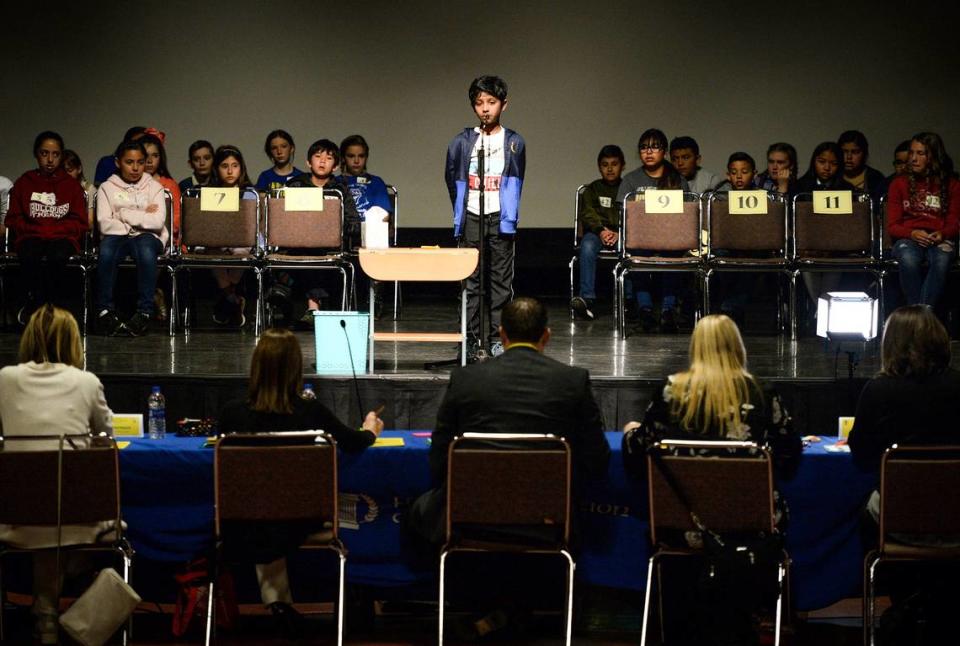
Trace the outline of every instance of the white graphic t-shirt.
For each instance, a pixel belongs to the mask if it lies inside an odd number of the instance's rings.
[[[505,164],[504,146],[505,130],[501,127],[496,134],[478,136],[477,141],[471,153],[469,168],[467,211],[473,214],[479,214],[480,210],[479,198],[480,194],[480,182],[478,174],[478,152],[482,143],[484,150],[484,213],[488,215],[500,211],[500,201],[499,194],[501,178]],[[475,128],[475,132],[480,132],[480,128]]]

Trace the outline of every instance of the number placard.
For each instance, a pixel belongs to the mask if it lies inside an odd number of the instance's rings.
[[[324,207],[324,196],[323,189],[318,187],[293,187],[284,189],[285,205],[285,211],[322,211]]]
[[[852,191],[813,191],[813,212],[817,214],[840,215],[849,215],[853,213],[852,200]]]
[[[763,190],[730,190],[728,196],[729,214],[753,215],[768,214],[768,199],[767,192]]]
[[[234,212],[239,211],[239,191],[238,187],[202,187],[200,191],[200,207],[202,211],[227,212]]]
[[[646,213],[657,214],[672,214],[683,213],[684,207],[683,194],[683,190],[669,190],[649,189],[644,192],[645,207]]]

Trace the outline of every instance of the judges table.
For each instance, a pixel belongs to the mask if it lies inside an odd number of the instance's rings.
[[[848,454],[827,452],[824,447],[833,440],[825,437],[823,442],[806,448],[796,477],[778,485],[790,508],[787,548],[793,560],[791,575],[794,607],[799,610],[814,609],[859,593],[863,556],[859,538],[859,512],[876,479],[855,469]],[[350,582],[381,586],[397,586],[429,580],[435,574],[410,568],[401,554],[398,518],[409,502],[430,487],[428,465],[429,438],[426,433],[387,430],[382,436],[389,445],[372,447],[359,454],[340,453],[340,533],[348,549],[347,576]],[[204,439],[169,437],[163,440],[134,439],[121,451],[122,507],[131,540],[139,556],[156,560],[181,562],[193,558],[211,546],[213,529],[213,448],[203,448]],[[582,504],[582,550],[577,562],[578,581],[590,584],[637,590],[645,585],[646,563],[649,553],[645,494],[642,486],[626,477],[620,454],[620,433],[608,432],[607,437],[612,453],[607,480],[593,485]]]

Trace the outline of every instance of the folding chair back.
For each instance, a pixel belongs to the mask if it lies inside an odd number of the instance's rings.
[[[643,193],[635,193],[627,196],[624,205],[625,216],[623,229],[624,247],[627,251],[688,251],[700,248],[701,213],[699,197],[694,193],[684,192],[683,213],[660,214],[647,212]]]
[[[286,209],[286,200],[282,197],[268,197],[267,202],[267,210],[265,223],[267,246],[288,249],[302,248],[336,250],[340,252],[343,248],[343,211],[341,192],[318,189],[324,192],[323,209],[316,211],[290,211]]]
[[[4,439],[0,457],[0,524],[57,526],[57,490],[58,454],[56,437],[24,437],[12,436]],[[69,438],[65,443],[62,466],[62,521],[63,525],[114,521],[119,525],[120,511],[119,470],[116,444],[109,438],[91,438],[84,436],[75,440],[77,448],[71,447]]]
[[[712,193],[709,198],[707,207],[708,211],[709,244],[711,251],[715,249],[750,251],[765,251],[785,253],[787,248],[786,233],[786,205],[783,196],[768,194],[768,212],[764,214],[730,214],[728,193]]]
[[[710,455],[673,455],[662,449],[670,443],[660,444],[652,450],[659,451],[659,460],[678,485],[705,526],[719,533],[744,533],[771,532],[774,528],[772,460],[767,450],[741,442],[736,453],[730,453],[723,442],[684,443],[693,451],[707,451]],[[688,509],[664,475],[653,456],[648,456],[648,471],[651,530],[653,541],[657,544],[657,534],[663,530],[682,531],[697,531]],[[755,454],[746,456],[747,447]]]
[[[456,440],[450,445],[448,468],[447,533],[448,539],[458,526],[487,526],[508,525],[551,526],[562,530],[559,534],[565,544],[569,537],[571,457],[568,444],[562,439],[550,436],[530,435],[499,436],[491,433],[489,439],[469,434]]]
[[[314,521],[332,526],[334,538],[337,534],[337,470],[336,445],[331,437],[323,433],[279,433],[275,434],[242,434],[225,436],[217,442],[215,461],[216,526],[219,535],[221,523],[234,521],[279,522]]]
[[[185,194],[182,198],[181,211],[181,234],[183,244],[190,248],[200,246],[210,248],[228,247],[233,248],[248,247],[252,249],[258,247],[259,217],[259,199],[240,199],[238,210],[231,212],[205,211],[200,208],[200,197]]]
[[[871,200],[864,194],[853,193],[852,215],[817,214],[813,212],[816,192],[796,195],[794,199],[794,244],[795,256],[803,256],[811,252],[827,252],[837,254],[855,254],[868,258],[872,256],[874,235],[874,224]]]
[[[880,497],[881,550],[885,538],[892,534],[944,536],[960,536],[960,446],[942,447],[895,447],[888,450],[882,459]]]

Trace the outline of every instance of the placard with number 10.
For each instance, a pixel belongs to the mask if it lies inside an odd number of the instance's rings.
[[[749,215],[758,214],[768,214],[768,199],[767,192],[763,190],[731,190],[728,194],[728,209],[730,214],[745,214]]]
[[[684,207],[683,190],[670,190],[648,189],[644,192],[645,212],[653,214],[672,214],[683,213]]]

